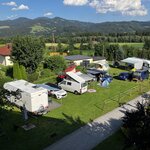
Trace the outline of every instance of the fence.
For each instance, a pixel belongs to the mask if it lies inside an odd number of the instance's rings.
[[[111,98],[109,95],[108,98],[99,102],[96,102],[92,101],[86,105],[87,108],[87,105],[90,105],[92,109],[91,112],[93,117],[91,118],[95,118],[98,117],[101,113],[101,115],[106,113],[112,110],[117,107],[119,107],[124,104],[140,95],[144,94],[144,93],[149,91],[150,89],[150,80],[145,80],[147,81],[139,82],[138,81],[137,85],[123,92],[120,92],[119,94],[112,96],[111,94]]]

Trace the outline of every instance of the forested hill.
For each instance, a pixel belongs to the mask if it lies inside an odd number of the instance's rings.
[[[43,35],[48,36],[52,34],[53,32],[58,35],[66,35],[70,34],[74,35],[82,33],[100,33],[104,34],[111,33],[126,33],[145,32],[150,32],[150,21],[146,22],[131,21],[129,22],[111,22],[97,23],[83,22],[71,20],[67,20],[62,18],[57,17],[50,19],[51,18],[41,17],[39,18],[33,19],[23,18],[19,18],[14,20],[10,20],[0,21],[0,37],[8,37],[18,35],[30,35],[28,34],[35,35]]]

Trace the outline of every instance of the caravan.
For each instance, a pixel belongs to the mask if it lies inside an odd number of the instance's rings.
[[[23,109],[23,107],[25,107],[27,111],[33,113],[37,115],[40,115],[46,112],[47,112],[48,104],[48,91],[45,89],[41,87],[38,87],[34,84],[28,82],[24,80],[15,80],[17,81],[8,82],[4,84],[4,89],[5,89],[11,93],[9,94],[11,95],[7,96],[7,98],[10,102],[14,104],[21,109]],[[15,94],[11,94],[13,92],[17,93]]]
[[[87,90],[87,84],[84,79],[83,79],[76,74],[71,72],[67,72],[66,74],[68,75],[68,78],[63,80],[62,82],[58,83],[58,85],[62,88],[67,91],[72,92],[75,94],[81,94],[86,92]]]

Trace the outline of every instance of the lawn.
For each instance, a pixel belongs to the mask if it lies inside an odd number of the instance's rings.
[[[113,147],[113,150],[123,150],[125,143],[124,136],[121,131],[120,129],[119,131],[118,131],[111,136],[105,140],[100,144],[93,149],[94,150],[111,150]],[[133,150],[133,148],[128,148],[125,150]]]
[[[138,88],[133,89],[128,93],[122,93],[134,87],[138,87],[138,85],[147,86],[149,82],[147,81],[140,83],[131,82],[125,81],[121,81],[114,79],[108,88],[102,88],[95,82],[90,85],[90,88],[96,89],[97,93],[86,93],[82,95],[75,95],[71,93],[68,93],[68,96],[62,100],[57,101],[63,104],[62,106],[56,109],[51,111],[45,115],[40,117],[34,118],[30,118],[29,122],[35,124],[36,128],[26,132],[20,128],[16,131],[13,127],[13,124],[17,124],[17,126],[23,125],[23,118],[19,111],[15,110],[16,111],[8,112],[7,119],[4,127],[6,135],[4,137],[0,137],[0,149],[11,149],[20,150],[33,149],[40,150],[49,145],[55,142],[59,139],[68,134],[92,120],[110,111],[119,106],[119,102],[126,102],[136,97],[139,93]],[[113,67],[110,71],[111,74],[116,74],[122,71]],[[150,88],[148,86],[147,90]]]
[[[126,45],[131,46],[137,48],[142,48],[144,44],[145,43],[117,43],[121,46]],[[117,44],[115,43],[109,43],[112,44]]]
[[[0,48],[1,47],[5,46],[5,44],[0,44]]]

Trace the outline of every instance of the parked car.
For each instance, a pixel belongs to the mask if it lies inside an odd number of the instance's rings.
[[[146,70],[135,70],[137,71],[133,72],[132,79],[134,81],[148,79],[149,77],[149,72]]]
[[[123,72],[119,74],[118,79],[123,80],[131,80],[132,78],[132,73],[128,72]]]
[[[48,90],[48,95],[51,95],[58,99],[59,99],[63,98],[67,96],[67,92],[60,87],[55,84],[49,83],[45,83],[47,84],[39,84],[36,86],[41,87],[42,87]]]

